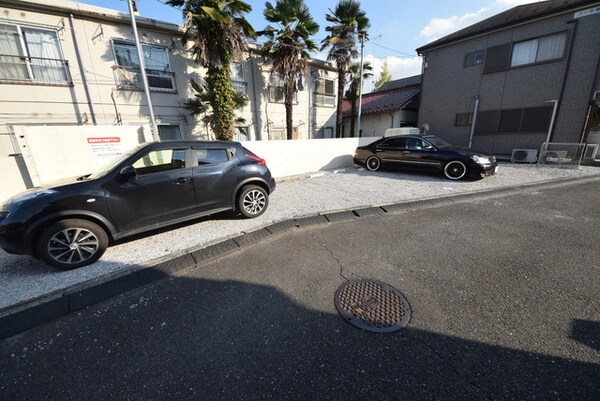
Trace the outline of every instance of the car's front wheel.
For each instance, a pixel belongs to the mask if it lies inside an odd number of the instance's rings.
[[[467,175],[468,170],[466,165],[462,162],[457,160],[453,160],[446,164],[443,171],[445,176],[449,179],[454,180],[459,180],[463,178]]]
[[[248,185],[242,189],[237,202],[237,209],[244,217],[249,218],[257,217],[264,213],[268,206],[269,200],[267,191],[260,186],[252,185]]]
[[[381,165],[381,161],[375,156],[370,156],[366,161],[366,166],[368,170],[372,171],[376,171],[380,169]]]
[[[67,270],[76,268],[91,264],[99,259],[105,251],[108,246],[108,237],[106,232],[98,225],[89,221],[80,219],[66,219],[53,224],[42,233],[37,242],[37,254],[44,262],[58,269]]]

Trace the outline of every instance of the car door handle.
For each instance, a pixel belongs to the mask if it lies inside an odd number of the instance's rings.
[[[375,152],[381,152],[384,150],[382,149],[375,149]]]
[[[409,151],[402,151],[403,154],[408,154],[411,152]]]
[[[192,179],[188,178],[181,177],[177,179],[173,182],[176,184],[182,184],[190,181]]]

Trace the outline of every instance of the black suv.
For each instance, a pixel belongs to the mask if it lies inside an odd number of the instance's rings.
[[[72,269],[93,263],[103,254],[110,242],[132,235],[227,210],[234,210],[249,218],[260,216],[267,208],[269,195],[276,187],[265,161],[236,142],[172,142],[141,144],[96,173],[37,187],[15,196],[0,206],[0,245],[7,253],[32,255],[59,269]]]

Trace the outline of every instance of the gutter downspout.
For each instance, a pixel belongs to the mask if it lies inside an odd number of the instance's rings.
[[[478,95],[477,94],[474,98],[475,100],[475,104],[474,108],[472,125],[471,127],[469,140],[468,145],[469,148],[471,148],[474,135],[475,126],[477,118],[479,103],[480,99]]]
[[[91,97],[89,86],[86,76],[85,71],[81,57],[81,53],[75,30],[74,21],[74,17],[72,13],[69,14],[70,27],[75,49],[76,55],[84,89],[85,95],[89,106],[91,118],[94,125],[97,125],[96,114],[94,108],[94,104]]]
[[[550,126],[549,127],[547,136],[545,142],[549,144],[554,126],[559,102],[558,99],[554,99],[546,102],[547,103],[554,103],[553,112],[551,118]]]
[[[262,129],[261,125],[259,121],[260,117],[259,106],[257,96],[257,92],[255,74],[258,70],[255,58],[250,59],[251,68],[252,90],[254,107],[253,114],[254,123],[255,131],[255,140],[260,141],[262,140]]]

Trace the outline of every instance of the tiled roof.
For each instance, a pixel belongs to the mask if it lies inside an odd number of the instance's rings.
[[[381,87],[376,90],[378,91],[383,91],[396,88],[412,85],[417,85],[421,83],[421,79],[422,75],[417,75],[409,77],[391,81],[384,83]]]
[[[362,100],[362,106],[361,115],[377,113],[400,110],[405,106],[419,94],[421,87],[420,85],[412,85],[399,88],[396,88],[384,91],[378,91],[363,95]],[[351,105],[349,101],[344,101],[342,108],[342,113],[343,117],[350,117],[351,111]]]
[[[473,36],[504,28],[533,19],[551,15],[566,11],[582,8],[593,4],[597,4],[599,0],[551,0],[518,6],[498,14],[439,39],[417,49],[417,53],[421,54],[425,51],[463,39]]]

